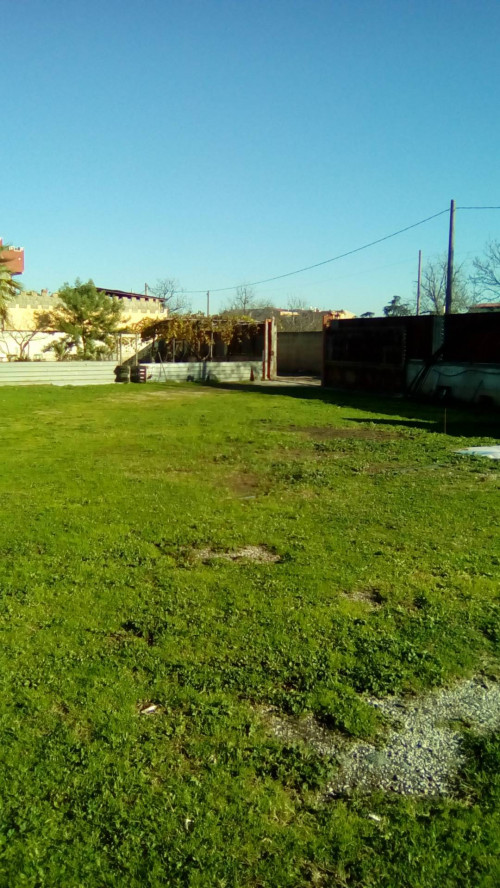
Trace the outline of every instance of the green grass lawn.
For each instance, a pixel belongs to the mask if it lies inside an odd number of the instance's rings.
[[[313,713],[325,726],[365,739],[384,731],[365,695],[416,694],[477,673],[498,674],[499,466],[492,461],[456,455],[456,448],[500,440],[498,417],[447,411],[447,434],[443,434],[443,408],[300,388],[204,388],[197,386],[114,386],[79,388],[0,388],[0,539],[0,728],[1,784],[0,885],[72,888],[162,886],[282,888],[313,885],[381,888],[498,885],[500,874],[494,863],[500,829],[500,743],[497,737],[468,736],[469,759],[453,799],[408,799],[381,794],[326,800],[323,790],[337,763],[274,737],[262,714],[267,705],[289,714]],[[259,545],[280,558],[277,563],[197,557],[202,549],[221,553]],[[139,712],[149,702],[158,706],[151,716]]]

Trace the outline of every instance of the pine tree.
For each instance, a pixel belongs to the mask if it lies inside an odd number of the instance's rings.
[[[74,357],[84,360],[93,360],[109,356],[113,349],[115,338],[124,320],[122,305],[105,293],[98,292],[92,280],[84,283],[77,279],[74,286],[65,283],[58,292],[59,304],[51,311],[39,313],[37,317],[37,328],[65,334],[63,340],[50,346],[59,359]]]

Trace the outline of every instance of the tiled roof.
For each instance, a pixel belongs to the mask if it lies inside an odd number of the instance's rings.
[[[158,297],[149,294],[129,292],[110,288],[96,287],[96,290],[117,298],[121,298],[149,300],[157,302],[160,301]]]

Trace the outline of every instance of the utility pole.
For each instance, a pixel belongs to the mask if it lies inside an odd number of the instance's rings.
[[[417,290],[416,314],[418,316],[420,313],[420,303],[421,281],[421,267],[422,251],[419,249],[418,269]]]
[[[209,355],[209,360],[212,361],[213,359],[213,349],[214,343],[213,326],[213,322],[211,322],[210,336]],[[207,318],[210,318],[210,293],[211,292],[207,291]]]
[[[452,310],[453,294],[453,271],[454,249],[454,229],[455,207],[455,201],[451,199],[450,210],[449,243],[448,252],[447,280],[446,289],[445,314],[450,314]]]

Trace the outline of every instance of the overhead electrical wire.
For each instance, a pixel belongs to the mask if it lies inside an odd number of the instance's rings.
[[[495,210],[500,209],[500,206],[459,206],[455,208],[458,210]]]
[[[395,237],[450,212],[450,208],[448,207],[424,219],[356,248],[319,262],[285,273],[279,274],[269,278],[246,283],[245,286],[251,287],[269,283],[286,278],[329,264],[357,253]],[[185,295],[192,295],[206,293],[208,290],[211,294],[235,290],[240,284],[230,286],[221,288],[212,288],[208,287],[203,290],[184,290]],[[460,206],[455,208],[457,210],[483,210],[500,209],[500,206]]]

